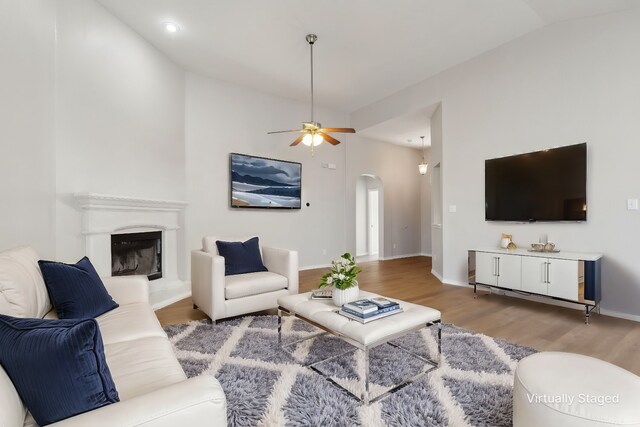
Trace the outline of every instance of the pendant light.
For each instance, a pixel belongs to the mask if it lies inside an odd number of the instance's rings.
[[[428,170],[428,164],[425,162],[424,157],[424,140],[425,136],[421,136],[422,142],[422,161],[418,166],[420,175],[426,175]]]

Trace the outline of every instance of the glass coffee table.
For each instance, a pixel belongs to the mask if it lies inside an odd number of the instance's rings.
[[[300,294],[283,296],[278,299],[278,341],[281,346],[287,347],[327,333],[338,337],[352,346],[349,350],[326,359],[312,363],[307,366],[350,395],[367,404],[377,401],[407,385],[439,367],[441,354],[441,312],[435,309],[394,299],[402,306],[403,312],[364,324],[338,314],[338,309],[331,300],[311,300],[311,292]],[[370,395],[369,368],[370,350],[385,344],[390,345],[424,362],[426,368],[419,373],[396,384],[383,393],[372,398]],[[359,396],[346,389],[316,367],[318,365],[358,350],[364,351],[364,389]],[[392,341],[408,334],[427,327],[437,327],[438,360],[431,360],[405,348]],[[282,314],[294,316],[322,330],[321,332],[297,341],[282,344]],[[381,296],[370,292],[360,291],[360,298],[370,298]]]

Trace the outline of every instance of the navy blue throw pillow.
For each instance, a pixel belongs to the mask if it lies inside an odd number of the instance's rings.
[[[225,276],[233,275],[256,272],[267,271],[267,268],[263,264],[259,248],[259,241],[257,236],[244,242],[234,242],[216,241],[216,245],[219,253],[225,260]]]
[[[105,359],[102,337],[96,319],[53,320],[49,319],[26,319],[0,315],[0,363],[9,377],[23,402],[39,425],[44,426],[119,401],[117,392]]]
[[[68,264],[42,260],[38,261],[51,301],[60,319],[81,319],[94,318],[118,307],[107,291],[102,281],[88,258],[84,257],[75,264]]]

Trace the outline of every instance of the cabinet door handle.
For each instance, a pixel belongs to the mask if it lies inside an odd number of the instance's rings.
[[[550,267],[551,263],[549,262],[546,263],[546,268],[547,284],[551,284],[550,279]]]
[[[499,278],[500,274],[500,258],[498,257],[496,258],[497,262],[497,275]]]

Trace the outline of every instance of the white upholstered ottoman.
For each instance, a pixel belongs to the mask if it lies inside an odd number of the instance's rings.
[[[557,352],[541,352],[522,359],[518,364],[515,372],[513,396],[513,427],[561,426],[566,427],[621,426],[640,426],[640,377],[619,367],[595,358],[576,354]]]
[[[395,299],[401,306],[403,312],[365,324],[352,320],[337,313],[338,309],[331,300],[311,300],[311,292],[301,294],[278,297],[278,339],[281,343],[282,317],[283,313],[294,316],[338,337],[353,346],[353,350],[358,349],[364,351],[364,375],[365,389],[360,397],[343,388],[340,384],[332,380],[314,366],[326,361],[318,361],[308,366],[348,393],[367,404],[374,402],[390,394],[439,366],[441,349],[441,312],[435,309]],[[423,371],[419,374],[406,380],[372,399],[369,392],[369,350],[384,344],[389,344],[398,349],[429,364],[431,368]],[[432,326],[437,326],[438,361],[434,361],[422,357],[390,341],[417,330]],[[371,298],[381,296],[376,294],[360,290],[360,298]]]

